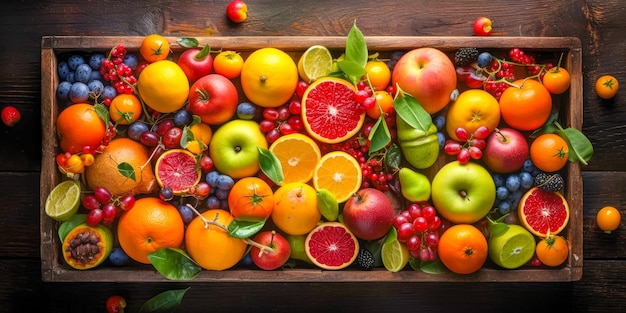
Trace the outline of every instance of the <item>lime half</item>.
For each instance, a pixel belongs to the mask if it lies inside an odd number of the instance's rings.
[[[80,196],[81,190],[79,181],[73,180],[67,180],[58,184],[51,192],[48,196],[45,205],[45,211],[48,216],[57,221],[64,221],[68,220],[75,215],[78,210],[80,202]]]
[[[504,233],[490,237],[488,246],[489,250],[489,255],[492,261],[503,268],[510,269],[515,269],[522,266],[531,260],[535,252],[536,243],[533,235],[522,226],[511,224]]]
[[[381,255],[384,267],[389,271],[393,272],[397,272],[401,270],[408,264],[409,260],[409,251],[405,244],[403,244],[397,240],[397,235],[395,229],[396,228],[392,228],[386,239],[382,246]]]
[[[299,74],[304,81],[310,83],[331,73],[333,65],[333,60],[330,52],[326,47],[319,45],[315,45],[308,48],[303,54],[299,60],[298,65],[298,70]]]

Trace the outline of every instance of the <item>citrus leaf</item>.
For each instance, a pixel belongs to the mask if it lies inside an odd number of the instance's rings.
[[[394,142],[387,150],[384,157],[385,164],[388,169],[397,170],[399,170],[401,162],[401,155],[402,157],[401,149]]]
[[[573,162],[577,162],[579,161],[585,165],[587,165],[593,154],[593,148],[592,144],[588,138],[584,134],[578,130],[574,128],[568,128],[564,129],[560,128],[557,132],[561,137],[565,139],[568,145],[570,150],[568,155],[569,161]]]
[[[199,41],[195,38],[191,37],[183,37],[178,39],[177,38],[177,43],[183,47],[188,48],[193,48],[198,46],[199,45]]]
[[[372,128],[368,137],[370,141],[369,153],[370,154],[383,148],[391,141],[391,136],[388,127],[384,118],[385,117],[381,115]]]
[[[338,67],[351,82],[356,85],[362,76],[366,74],[364,67],[353,61],[345,59],[347,60],[342,60],[337,62]]]
[[[258,232],[263,228],[265,224],[265,220],[258,221],[254,222],[237,220],[235,219],[228,225],[227,229],[231,237],[238,238],[242,239],[250,237]]]
[[[542,127],[532,132],[529,136],[529,138],[535,138],[541,135],[542,134],[550,133],[554,133],[557,129],[556,125],[555,124],[558,118],[558,107],[554,106],[552,110],[552,112],[547,121]]]
[[[185,294],[190,288],[189,286],[188,288],[177,290],[170,290],[162,292],[145,302],[142,306],[139,311],[141,313],[168,313],[175,312],[180,305]]]
[[[428,112],[418,103],[416,99],[411,96],[405,93],[402,97],[397,97],[394,101],[394,108],[396,112],[397,116],[399,116],[409,125],[413,128],[421,130],[427,133],[432,123],[432,118]]]
[[[75,214],[73,217],[66,221],[62,222],[59,228],[58,233],[61,242],[63,242],[68,233],[72,230],[77,226],[86,222],[86,214]]]
[[[162,248],[148,254],[148,258],[157,271],[162,274],[166,278],[172,280],[192,280],[201,272],[202,268],[195,262],[181,249],[167,248]]]
[[[136,178],[134,169],[131,164],[127,162],[123,162],[119,164],[118,164],[117,168],[119,173],[125,177],[128,178],[133,179],[131,180],[136,181]]]
[[[104,122],[106,127],[108,127],[110,118],[109,112],[108,108],[104,105],[100,103],[96,103],[95,105],[94,103],[94,109],[99,118]]]
[[[257,146],[259,154],[259,164],[261,169],[263,173],[275,183],[279,185],[283,182],[284,178],[282,167],[280,162],[273,152],[268,149]]]
[[[368,59],[368,50],[365,39],[362,32],[360,30],[356,25],[356,19],[349,32],[346,40],[346,44],[345,55],[346,59],[355,63],[363,68],[366,64]]]
[[[318,207],[321,213],[327,221],[336,221],[338,217],[339,209],[339,205],[334,195],[327,190],[328,189],[321,189],[317,190],[317,197]]]

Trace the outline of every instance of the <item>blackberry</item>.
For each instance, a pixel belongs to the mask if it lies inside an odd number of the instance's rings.
[[[478,56],[479,53],[477,48],[461,48],[455,53],[454,60],[455,66],[464,66],[469,64],[477,60]]]
[[[359,266],[365,270],[370,270],[374,267],[375,260],[372,253],[368,250],[363,248],[360,250],[358,255],[356,261]]]
[[[534,182],[536,186],[546,191],[553,192],[557,192],[561,190],[564,186],[564,180],[560,174],[556,173],[540,173],[536,175]]]

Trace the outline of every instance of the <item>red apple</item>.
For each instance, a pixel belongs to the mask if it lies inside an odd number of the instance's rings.
[[[232,21],[236,23],[239,23],[244,21],[247,17],[247,5],[244,1],[240,0],[235,0],[231,2],[230,2],[226,9],[227,17]]]
[[[190,83],[195,83],[198,79],[211,73],[213,69],[213,58],[210,53],[210,48],[208,44],[203,49],[197,48],[190,48],[184,51],[179,57],[177,62],[187,77]]]
[[[273,251],[263,250],[256,246],[252,246],[249,253],[254,264],[260,268],[266,270],[273,270],[279,268],[285,264],[290,257],[291,252],[291,248],[287,239],[282,235],[274,231],[266,230],[268,231],[263,231],[254,236],[253,241],[261,245],[269,247],[273,249]]]
[[[451,93],[456,89],[457,83],[457,75],[456,70],[452,62],[448,56],[440,50],[433,48],[426,47],[413,49],[402,56],[395,65],[392,77],[393,86],[399,86],[402,90],[415,98],[430,115],[438,112],[444,108],[451,100]]]
[[[492,30],[492,22],[489,18],[485,17],[480,17],[475,20],[475,21],[473,26],[475,35],[480,36],[487,36],[491,34]]]
[[[387,196],[380,190],[373,188],[363,188],[345,202],[343,210],[343,221],[347,228],[357,237],[364,240],[375,240],[381,238],[389,231],[393,224],[395,213],[393,205]]]
[[[511,128],[503,128],[501,129],[495,129],[486,140],[486,146],[483,152],[482,158],[486,166],[493,171],[499,173],[510,173],[519,170],[523,165],[529,154],[529,147],[525,137],[521,132]]]
[[[204,123],[212,125],[222,124],[232,118],[235,113],[238,102],[238,94],[235,86],[232,81],[221,75],[217,74],[210,74],[202,77],[192,84],[188,98],[190,112],[195,115],[198,115]]]

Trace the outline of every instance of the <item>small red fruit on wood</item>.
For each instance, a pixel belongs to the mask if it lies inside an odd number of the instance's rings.
[[[233,0],[227,7],[226,12],[229,19],[234,22],[237,23],[243,22],[247,17],[247,5],[244,1],[238,0]]]
[[[475,21],[473,26],[475,35],[480,36],[487,36],[491,34],[492,30],[492,22],[489,18],[485,17],[480,17],[475,20]]]
[[[20,121],[21,117],[20,111],[16,108],[12,106],[7,106],[2,109],[1,116],[3,123],[8,126],[11,127],[13,126]]]

